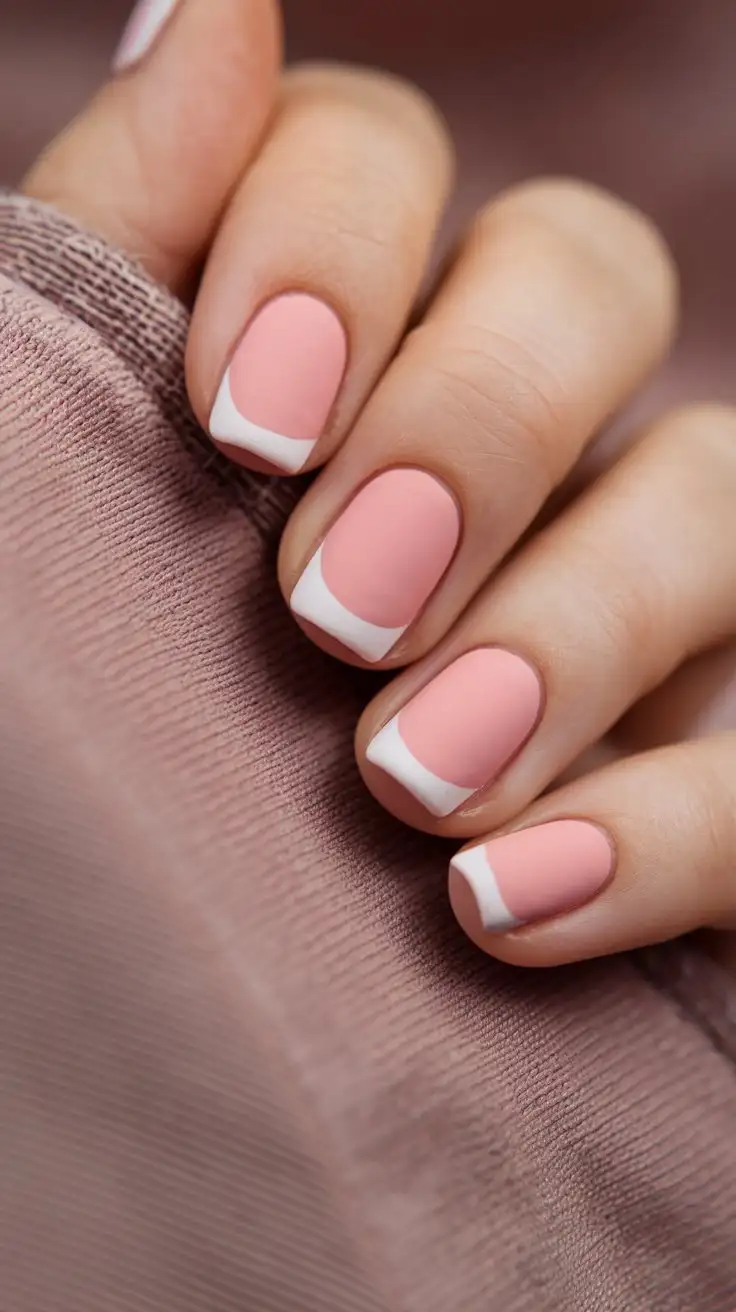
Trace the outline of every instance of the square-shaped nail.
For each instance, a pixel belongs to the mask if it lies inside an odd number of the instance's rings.
[[[612,876],[614,860],[612,844],[601,829],[585,820],[559,820],[518,831],[460,852],[450,864],[450,899],[458,921],[473,938],[480,931],[507,932],[522,925],[570,912],[588,902],[600,892]]]
[[[446,668],[420,691],[368,744],[367,759],[401,784],[433,815],[440,817],[449,815],[498,776],[533,731],[539,717],[542,699],[540,680],[532,666],[516,654],[500,648],[480,648],[464,654]]]
[[[209,422],[211,437],[221,445],[245,450],[264,459],[286,473],[294,474],[302,469],[323,432],[343,380],[347,359],[347,340],[344,328],[336,312],[321,300],[303,293],[286,293],[266,303],[253,318],[239,341],[222,380]]]
[[[379,661],[392,649],[423,608],[450,564],[460,537],[460,514],[454,498],[442,482],[424,470],[409,468],[395,468],[378,475],[365,484],[334,523],[294,589],[290,602],[294,613],[319,628],[368,661]]]
[[[128,22],[118,47],[113,63],[114,70],[121,72],[136,65],[150,50],[174,10],[178,0],[139,0]]]

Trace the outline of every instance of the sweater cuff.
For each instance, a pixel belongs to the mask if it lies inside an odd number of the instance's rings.
[[[187,447],[195,446],[209,471],[230,487],[252,521],[269,538],[278,533],[297,500],[299,484],[286,479],[258,474],[233,465],[216,450],[193,416],[185,391],[184,358],[189,322],[188,310],[164,287],[159,285],[129,256],[50,207],[18,194],[0,190],[0,272],[14,282],[23,284],[67,315],[84,322],[136,375],[178,431]]]

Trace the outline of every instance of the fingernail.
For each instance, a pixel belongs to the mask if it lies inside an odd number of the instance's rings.
[[[379,475],[362,488],[335,523],[294,589],[290,604],[294,613],[323,630],[368,661],[378,661],[393,648],[428,600],[452,560],[460,535],[460,515],[453,496],[439,480],[421,469],[396,468]]]
[[[513,833],[461,852],[452,860],[450,868],[450,899],[456,918],[472,938],[479,931],[506,932],[519,926],[572,911],[590,901],[610,881],[613,865],[613,848],[602,831],[590,823],[564,819]]]
[[[323,431],[342,383],[347,361],[347,341],[344,328],[335,311],[320,299],[301,293],[287,293],[270,301],[254,316],[236,348],[219,389],[210,420],[210,432],[215,441],[253,453],[290,474],[302,470]]]
[[[113,62],[114,71],[123,71],[137,64],[150,50],[176,6],[179,0],[139,0],[124,31]]]
[[[538,719],[541,705],[541,685],[533,668],[520,657],[503,649],[485,648],[469,652],[448,666],[400,711],[369,744],[366,758],[406,788],[433,816],[447,816],[496,778],[530,735]]]

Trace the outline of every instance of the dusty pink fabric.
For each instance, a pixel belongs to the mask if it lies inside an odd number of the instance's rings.
[[[736,1005],[734,985],[690,945],[538,975],[496,967],[462,941],[445,906],[445,846],[409,833],[380,813],[361,786],[351,759],[351,729],[373,682],[321,655],[297,633],[274,586],[274,547],[293,489],[236,472],[214,455],[186,410],[181,370],[186,314],[121,256],[44,210],[9,196],[0,207],[0,634],[0,1304],[4,1312],[632,1312],[732,1312],[736,1299]]]

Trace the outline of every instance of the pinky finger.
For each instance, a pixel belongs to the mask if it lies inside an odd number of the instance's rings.
[[[535,967],[555,965],[619,952],[670,939],[702,927],[736,928],[736,732],[625,759],[547,795],[506,831],[464,849],[451,861],[450,900],[459,924],[482,950],[506,962]]]

